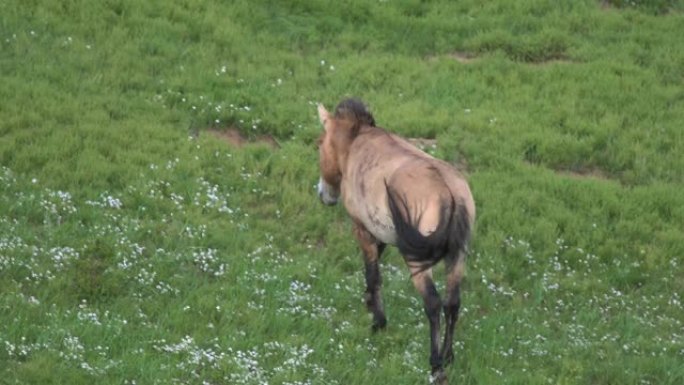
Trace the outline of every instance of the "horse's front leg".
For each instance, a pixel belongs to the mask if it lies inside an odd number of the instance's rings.
[[[378,241],[372,234],[367,231],[363,225],[357,223],[354,227],[354,233],[358,241],[364,257],[366,286],[365,299],[366,305],[368,309],[373,315],[373,321],[372,330],[376,331],[385,327],[387,322],[385,314],[380,291],[382,282],[379,269],[379,258],[385,248],[385,244]]]
[[[439,384],[446,383],[446,377],[443,368],[443,358],[439,348],[440,326],[440,322],[442,306],[442,301],[432,279],[432,269],[419,266],[413,266],[409,265],[413,284],[423,298],[424,302],[424,309],[429,322],[430,336],[430,359],[431,371],[434,381]]]

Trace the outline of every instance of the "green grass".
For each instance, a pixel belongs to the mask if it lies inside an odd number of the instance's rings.
[[[456,363],[447,371],[454,384],[679,384],[684,382],[684,137],[684,4],[680,1],[370,1],[141,2],[137,1],[7,1],[0,2],[0,383],[15,384],[263,384],[420,384],[428,381],[428,333],[422,306],[396,249],[383,258],[384,295],[389,321],[388,330],[374,335],[362,301],[362,263],[343,208],[324,208],[316,199],[318,125],[313,103],[321,101],[331,108],[345,96],[359,96],[369,104],[379,124],[406,136],[437,139],[433,154],[466,167],[479,210],[456,341]],[[281,144],[277,149],[258,143],[236,149],[206,131],[236,128],[251,139],[270,134]]]

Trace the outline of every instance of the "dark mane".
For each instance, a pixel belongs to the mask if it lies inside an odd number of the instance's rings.
[[[375,121],[373,116],[362,101],[350,98],[342,101],[338,104],[335,110],[335,118],[347,118],[357,122],[363,125],[375,126]]]

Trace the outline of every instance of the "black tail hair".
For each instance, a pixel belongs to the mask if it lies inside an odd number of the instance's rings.
[[[461,252],[466,252],[471,230],[469,216],[465,205],[456,203],[453,197],[442,206],[441,211],[440,221],[434,232],[429,235],[425,236],[417,229],[422,215],[410,217],[406,195],[402,196],[385,182],[388,199],[388,204],[397,236],[397,247],[409,263],[414,263],[423,270],[430,268],[445,258],[456,259]]]

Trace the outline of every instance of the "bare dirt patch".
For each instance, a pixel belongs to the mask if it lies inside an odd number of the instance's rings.
[[[423,151],[429,152],[429,150],[433,150],[437,148],[438,143],[437,139],[415,137],[417,138],[406,138],[406,140]],[[469,168],[468,162],[466,158],[459,154],[458,158],[452,163],[459,171],[464,172],[468,172]]]
[[[431,149],[436,148],[437,144],[437,140],[435,139],[423,138],[407,138],[408,141],[415,146],[423,150]]]
[[[478,58],[475,54],[463,51],[456,51],[449,55],[451,58],[463,64],[470,64],[478,60]]]
[[[448,58],[456,61],[463,64],[471,64],[479,60],[479,57],[473,53],[468,52],[464,51],[458,51],[443,55],[431,55],[427,57],[427,61],[436,61],[442,58]]]
[[[526,64],[532,67],[545,67],[555,65],[570,65],[576,63],[571,60],[564,57],[557,57],[553,58],[547,59],[546,60],[526,62]]]
[[[616,9],[615,5],[611,3],[612,2],[606,0],[602,0],[601,2],[600,0],[600,7],[603,11],[607,11],[614,10]]]
[[[280,146],[273,136],[267,134],[259,135],[252,139],[249,138],[242,134],[237,128],[231,127],[224,129],[210,129],[206,131],[213,136],[228,143],[234,147],[240,148],[252,143],[264,144],[273,149],[278,149]]]
[[[543,67],[555,65],[563,65],[574,64],[575,62],[561,54],[556,54],[534,60],[515,60],[524,64],[535,67]],[[456,51],[445,56],[462,64],[472,64],[481,60],[483,58],[474,53],[465,51]],[[436,60],[439,56],[430,57],[431,60]],[[512,58],[510,59],[514,60],[516,59]]]
[[[586,179],[607,180],[612,179],[610,175],[604,171],[598,168],[592,167],[585,167],[587,168],[574,169],[570,170],[566,169],[556,169],[555,172],[561,175],[567,176],[576,179]]]

